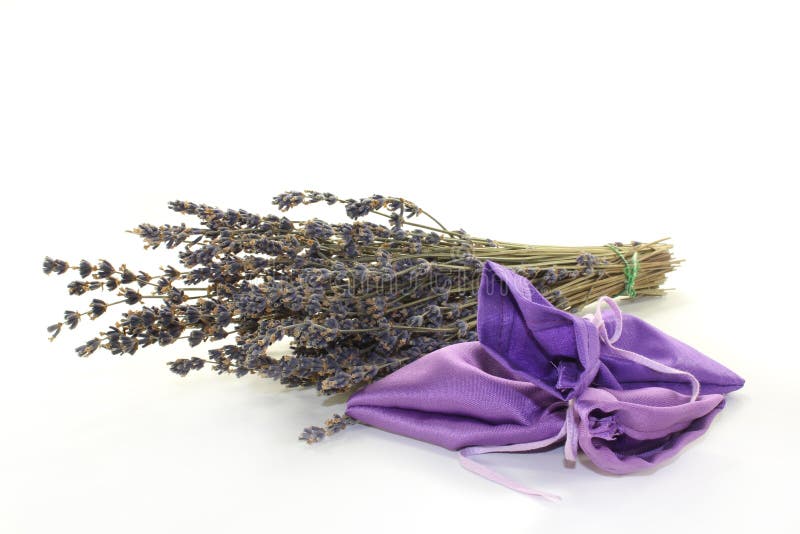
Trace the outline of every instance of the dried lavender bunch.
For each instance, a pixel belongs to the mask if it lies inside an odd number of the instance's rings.
[[[257,374],[277,380],[288,386],[313,386],[325,394],[350,391],[447,344],[476,339],[477,292],[483,261],[490,260],[509,266],[527,278],[557,307],[574,312],[601,295],[660,295],[666,274],[677,266],[669,244],[662,241],[585,247],[533,246],[472,237],[462,230],[449,230],[418,206],[402,198],[377,196],[343,200],[331,194],[309,191],[283,193],[272,200],[282,213],[301,204],[343,205],[351,223],[333,224],[317,219],[298,221],[275,215],[260,216],[241,210],[227,210],[181,201],[170,202],[171,210],[199,218],[200,227],[142,224],[132,232],[143,238],[146,248],[177,248],[181,268],[168,267],[153,275],[103,260],[94,263],[84,260],[75,265],[47,257],[43,264],[45,274],[76,272],[80,277],[67,285],[70,294],[81,295],[102,289],[113,291],[120,297],[110,303],[95,297],[85,311],[65,311],[63,320],[47,328],[54,339],[65,326],[73,330],[85,317],[96,319],[115,306],[128,306],[118,321],[75,350],[84,357],[102,348],[114,354],[134,354],[139,348],[185,340],[191,348],[208,341],[233,339],[229,344],[208,350],[207,359],[196,356],[168,362],[171,370],[181,376],[209,365],[218,373]],[[345,418],[332,419],[325,428],[311,427],[305,439],[313,442],[349,423]],[[278,358],[270,354],[270,346],[289,336],[293,354]],[[386,225],[364,220],[367,215],[384,217]]]

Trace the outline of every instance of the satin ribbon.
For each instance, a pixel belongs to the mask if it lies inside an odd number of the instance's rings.
[[[523,452],[539,450],[565,439],[564,455],[567,461],[576,463],[578,452],[578,424],[574,397],[565,401],[557,402],[548,407],[548,411],[566,407],[564,426],[553,436],[540,441],[498,446],[472,446],[459,450],[459,461],[464,468],[483,477],[520,493],[544,498],[551,501],[561,501],[561,496],[541,490],[526,487],[513,480],[470,458],[476,455],[498,452]],[[622,334],[623,318],[621,310],[613,299],[605,296],[598,300],[595,313],[582,317],[595,327],[601,341],[613,354],[661,373],[683,376],[690,383],[692,392],[689,402],[696,401],[700,391],[700,384],[696,377],[690,373],[667,366],[634,352],[614,346]],[[613,335],[609,335],[607,327],[602,315],[603,303],[612,311],[614,328]],[[575,396],[579,398],[582,391]]]
[[[698,399],[700,391],[700,383],[696,377],[690,373],[673,368],[650,359],[640,354],[619,348],[614,345],[619,339],[622,332],[623,318],[621,310],[613,299],[603,296],[598,301],[595,313],[591,315],[585,315],[584,319],[589,320],[598,330],[601,342],[607,346],[614,354],[655,371],[663,373],[683,376],[691,385],[691,403]],[[607,304],[613,314],[614,328],[614,334],[609,336],[605,322],[602,317],[602,304]]]

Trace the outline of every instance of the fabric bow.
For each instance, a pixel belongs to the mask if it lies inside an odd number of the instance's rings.
[[[523,493],[557,499],[554,494],[526,488],[494,472],[469,457],[477,454],[536,450],[564,440],[566,460],[575,461],[580,448],[598,468],[614,473],[628,473],[654,466],[675,455],[684,446],[701,435],[724,405],[724,394],[742,387],[744,380],[724,366],[639,319],[622,313],[612,299],[601,297],[594,314],[581,317],[554,308],[528,280],[495,263],[485,263],[478,298],[478,341],[461,343],[439,349],[367,386],[348,400],[346,413],[364,423],[459,451],[459,459],[465,468]]]

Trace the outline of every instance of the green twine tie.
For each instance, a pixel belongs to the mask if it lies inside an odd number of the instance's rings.
[[[617,296],[624,295],[630,298],[636,297],[635,282],[639,269],[638,251],[634,251],[630,262],[626,259],[624,255],[615,245],[610,244],[606,245],[617,254],[624,263],[624,267],[623,271],[625,278],[625,287]]]

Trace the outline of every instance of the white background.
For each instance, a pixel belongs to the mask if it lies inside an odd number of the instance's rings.
[[[0,382],[0,533],[243,532],[685,532],[797,531],[798,370],[796,194],[788,186],[799,177],[800,13],[796,2],[683,1],[653,2],[226,1],[50,2],[0,0],[0,177],[3,181],[2,348]],[[116,358],[105,352],[80,360],[72,350],[107,323],[85,325],[49,344],[44,328],[79,305],[65,292],[66,279],[46,278],[39,269],[43,256],[125,262],[138,269],[176,261],[174,254],[145,252],[136,237],[124,232],[142,222],[181,222],[165,205],[177,198],[268,214],[273,194],[302,187],[329,190],[344,196],[401,195],[416,201],[447,224],[480,236],[543,244],[588,244],[673,237],[677,255],[688,260],[668,282],[676,290],[665,298],[628,304],[625,308],[706,352],[748,379],[706,435],[661,469],[635,476],[604,476],[584,464],[565,468],[560,451],[481,458],[524,483],[561,494],[565,502],[552,504],[517,494],[465,471],[450,451],[360,425],[314,447],[296,440],[302,427],[320,423],[344,406],[309,391],[286,390],[270,380],[217,375],[209,370],[182,378],[168,372],[164,361],[203,352],[179,345]],[[321,214],[340,221],[342,212]]]

